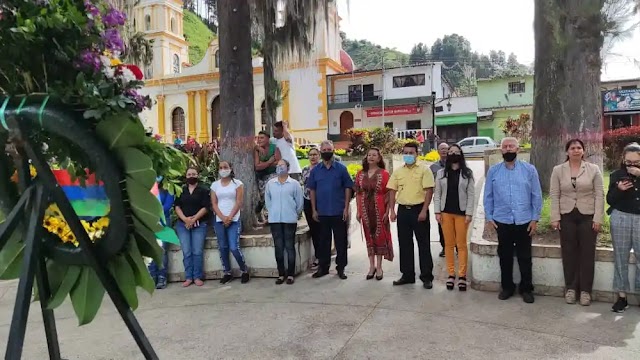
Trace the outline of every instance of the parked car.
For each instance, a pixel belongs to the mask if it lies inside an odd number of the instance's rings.
[[[465,155],[483,155],[485,150],[498,148],[498,144],[494,140],[489,137],[477,136],[473,137],[469,137],[462,140],[457,143],[461,148]]]

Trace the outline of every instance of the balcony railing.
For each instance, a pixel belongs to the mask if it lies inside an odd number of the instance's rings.
[[[421,133],[424,139],[427,140],[428,139],[428,135],[431,131],[431,129],[416,129],[400,130],[396,129],[395,134],[398,139],[415,139],[417,138],[419,133]]]
[[[356,91],[346,94],[334,94],[328,96],[328,100],[329,104],[352,103],[360,103],[368,101],[375,101],[382,100],[382,93],[381,89],[376,91]]]

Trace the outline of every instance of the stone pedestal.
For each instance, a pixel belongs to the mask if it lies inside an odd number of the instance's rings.
[[[241,235],[240,246],[252,277],[260,277],[277,278],[278,274],[273,240],[271,234],[261,235]],[[296,267],[295,274],[297,275],[307,270],[314,255],[313,247],[309,229],[306,223],[302,222],[298,226],[295,243],[296,255]],[[205,241],[204,258],[204,265],[205,279],[220,279],[223,274],[222,265],[217,240],[212,231]],[[169,269],[168,280],[172,282],[185,280],[182,251],[180,247],[172,245],[169,251]],[[232,254],[229,254],[234,276],[240,276],[240,270]]]

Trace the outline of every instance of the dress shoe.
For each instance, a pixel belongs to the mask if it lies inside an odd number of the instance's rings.
[[[325,271],[319,270],[311,276],[313,277],[311,278],[320,278],[326,276],[328,273],[328,271]]]
[[[441,250],[440,254],[439,252],[439,257],[445,257],[445,253],[444,248],[443,250]]]
[[[367,274],[366,276],[366,280],[370,280],[373,279],[376,273],[376,269],[374,269],[374,271]]]
[[[523,302],[528,303],[534,303],[534,297],[532,293],[530,292],[526,292],[522,293]]]
[[[343,280],[346,280],[348,278],[346,274],[345,275],[344,270],[338,270],[337,273],[338,277]]]
[[[513,290],[509,291],[507,290],[502,290],[499,294],[498,298],[501,300],[506,300],[513,296],[514,295],[514,291]]]
[[[399,280],[393,281],[393,285],[396,286],[398,286],[408,284],[413,284],[415,283],[415,279],[411,279],[401,278]]]
[[[433,284],[432,281],[424,281],[423,283],[423,287],[426,289],[431,289],[433,288]]]

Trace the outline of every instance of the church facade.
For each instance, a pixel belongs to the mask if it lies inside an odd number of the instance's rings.
[[[203,59],[195,65],[189,66],[188,44],[183,35],[183,19],[182,0],[140,0],[134,9],[133,23],[138,31],[143,31],[148,39],[153,39],[153,63],[144,69],[146,81],[144,93],[150,95],[156,102],[153,108],[141,114],[145,125],[168,142],[189,137],[195,138],[200,142],[207,142],[220,137],[223,130],[219,112],[220,77],[218,45],[215,39],[211,42]],[[329,24],[320,24],[317,28],[316,45],[311,56],[312,60],[302,63],[281,64],[276,71],[276,77],[281,82],[283,98],[282,105],[278,110],[277,119],[287,121],[299,143],[316,142],[326,139],[329,127],[327,116],[327,76],[353,70],[353,62],[342,48],[339,27],[340,18],[334,5],[330,7]],[[253,69],[255,127],[256,133],[263,128],[264,96],[262,58],[253,58]]]

